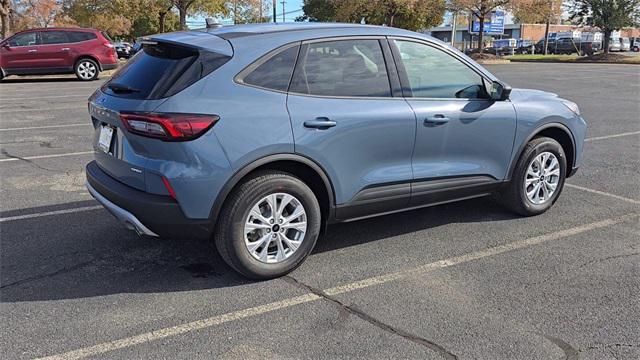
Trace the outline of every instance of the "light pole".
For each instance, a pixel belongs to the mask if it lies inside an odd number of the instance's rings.
[[[276,0],[273,0],[272,2],[273,18],[273,22],[276,23],[277,21],[276,17],[277,15],[277,5]]]
[[[282,0],[284,1],[281,1],[282,7],[282,21],[284,24],[285,20],[285,7],[286,1]]]

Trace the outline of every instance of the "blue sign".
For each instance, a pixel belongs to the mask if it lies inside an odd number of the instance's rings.
[[[484,20],[484,27],[483,32],[486,34],[504,34],[505,11],[492,11]],[[479,33],[480,29],[480,23],[474,15],[471,30],[471,32],[475,33]]]

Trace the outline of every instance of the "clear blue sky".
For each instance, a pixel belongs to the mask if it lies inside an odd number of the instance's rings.
[[[302,9],[303,0],[287,0],[285,4],[285,22],[292,22],[297,17],[303,14]],[[200,16],[196,17],[189,17],[187,20],[188,25],[192,28],[204,27],[205,23],[204,18],[205,17]],[[282,7],[281,0],[277,0],[277,21],[280,22],[282,21]],[[225,24],[233,21],[230,19],[221,19]],[[270,4],[272,0],[265,0]]]

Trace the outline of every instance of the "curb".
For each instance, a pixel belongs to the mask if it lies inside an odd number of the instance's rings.
[[[569,61],[561,61],[548,59],[538,60],[513,59],[512,59],[510,59],[511,62],[515,62],[538,63],[551,63],[574,64],[612,64],[635,65],[640,65],[640,62],[629,62],[623,61],[619,62],[605,61],[575,61],[577,60]]]
[[[500,59],[496,60],[475,60],[477,63],[485,65],[493,65],[504,64],[508,64],[512,61],[511,60],[505,59]]]

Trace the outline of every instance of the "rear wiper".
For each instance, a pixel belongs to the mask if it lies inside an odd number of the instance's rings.
[[[131,93],[140,92],[141,90],[122,84],[115,83],[111,83],[107,85],[108,88],[115,92],[120,93]]]

